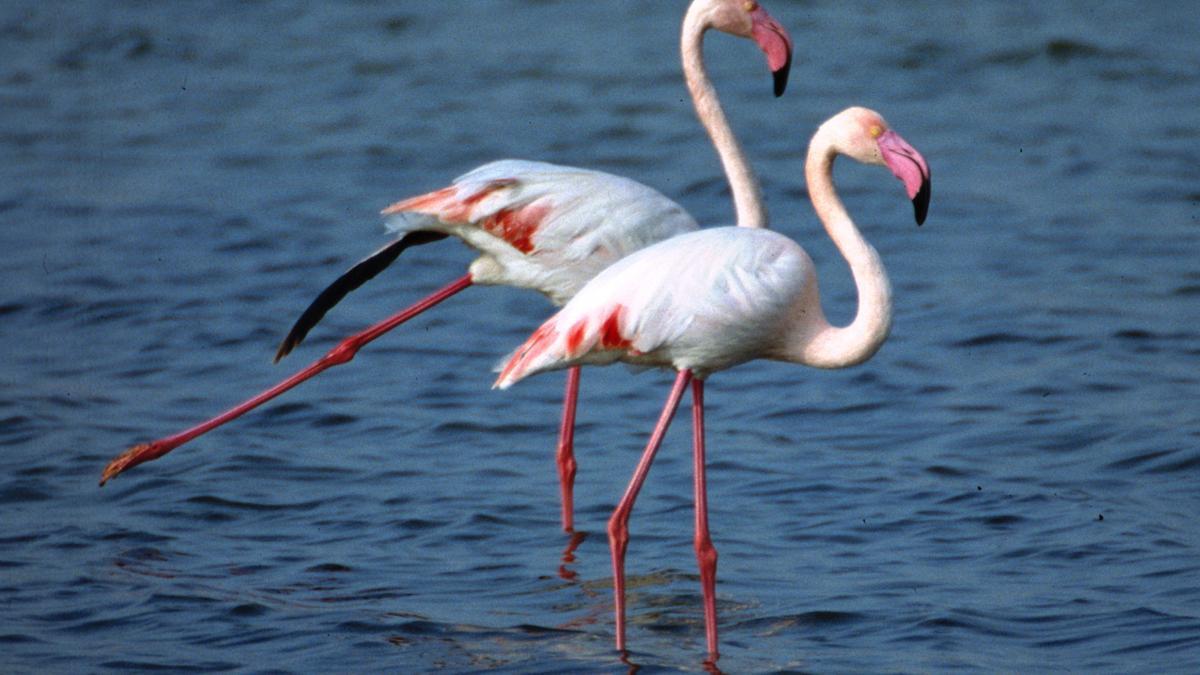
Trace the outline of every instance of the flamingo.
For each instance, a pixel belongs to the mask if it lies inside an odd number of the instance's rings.
[[[543,371],[619,361],[677,370],[670,394],[628,486],[607,524],[613,569],[617,650],[625,651],[625,554],[629,538],[628,523],[632,507],[686,387],[692,385],[695,525],[694,546],[701,576],[708,654],[714,662],[718,656],[715,586],[717,554],[709,533],[705,473],[703,385],[708,375],[761,357],[829,369],[858,365],[875,354],[889,334],[892,314],[890,285],[878,252],[862,237],[833,187],[832,168],[839,154],[863,163],[887,166],[905,185],[918,225],[925,221],[930,197],[930,173],[927,162],[874,111],[854,106],[822,123],[811,140],[804,174],[815,211],[852,271],[858,294],[858,311],[849,326],[833,327],[822,312],[813,262],[796,242],[771,230],[728,227],[698,230],[652,245],[619,261],[596,276],[507,359],[494,386],[504,390],[523,378]]]
[[[699,225],[681,206],[651,188],[630,179],[597,171],[524,160],[502,160],[483,165],[455,180],[450,186],[397,202],[382,211],[398,238],[359,262],[325,289],[301,315],[276,351],[276,363],[294,349],[332,306],[392,263],[405,249],[455,236],[482,254],[470,264],[468,273],[411,306],[341,342],[320,359],[285,380],[212,419],[171,436],[134,446],[112,460],[102,472],[101,485],[129,468],[154,459],[272,399],[330,367],[350,361],[359,348],[402,323],[472,285],[506,285],[537,290],[560,306],[601,270],[631,252],[675,235],[696,230]],[[764,53],[774,77],[774,94],[784,93],[791,64],[792,42],[786,30],[757,2],[750,0],[693,0],[685,15],[681,35],[681,54],[686,83],[699,118],[713,142],[728,179],[739,226],[762,228],[767,219],[759,184],[725,116],[704,64],[702,42],[709,28],[755,41]],[[576,466],[572,444],[580,371],[574,367],[568,373],[556,460],[559,470],[562,528],[573,533],[573,489]]]

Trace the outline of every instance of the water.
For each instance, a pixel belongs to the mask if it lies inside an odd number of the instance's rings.
[[[499,156],[531,157],[619,171],[678,197],[703,223],[727,223],[731,212],[714,157],[695,123],[678,76],[676,31],[685,3],[487,2],[47,3],[9,0],[0,11],[0,276],[2,523],[0,530],[0,665],[5,672],[189,671],[624,672],[613,652],[608,557],[603,528],[664,398],[670,376],[611,368],[584,373],[579,436],[578,525],[588,535],[564,564],[552,454],[562,376],[552,374],[492,393],[490,367],[550,312],[541,298],[509,289],[472,289],[262,411],[97,489],[103,463],[130,444],[172,432],[255,392],[358,328],[461,274],[470,254],[452,243],[421,247],[333,312],[288,365],[269,365],[275,344],[307,301],[345,267],[384,241],[376,210]],[[797,38],[791,93],[777,102],[755,47],[720,35],[708,41],[709,62],[732,119],[762,176],[776,227],[803,242],[819,265],[830,314],[844,321],[854,306],[848,273],[806,206],[799,167],[807,139],[818,122],[851,103],[878,108],[933,164],[931,218],[918,230],[897,184],[876,168],[838,167],[844,198],[890,267],[898,310],[892,339],[868,365],[839,373],[760,363],[717,375],[709,382],[710,506],[720,566],[721,667],[730,672],[1124,671],[1195,672],[1200,666],[1200,381],[1200,180],[1200,18],[1171,4],[772,2],[767,6]],[[702,670],[703,624],[690,537],[688,424],[675,425],[634,513],[629,559],[632,662],[648,673]]]

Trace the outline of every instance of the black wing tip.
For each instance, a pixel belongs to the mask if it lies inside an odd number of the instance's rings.
[[[301,344],[311,330],[325,315],[332,308],[353,291],[374,277],[394,262],[406,248],[425,244],[445,239],[448,235],[440,232],[417,230],[409,233],[379,249],[350,268],[319,294],[297,320],[281,343],[274,358],[274,364],[279,362]]]
[[[281,342],[273,359],[273,364],[278,364],[284,358],[289,355],[302,340],[304,338],[295,338],[290,334]]]
[[[304,340],[312,328],[322,319],[329,309],[344,297],[345,293],[331,297],[327,288],[304,312],[291,328],[286,336],[281,342],[273,359],[273,363],[277,364],[284,358],[293,352]],[[337,289],[337,282],[329,288]]]

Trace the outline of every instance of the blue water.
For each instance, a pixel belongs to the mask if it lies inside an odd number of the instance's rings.
[[[347,266],[386,241],[376,211],[493,158],[521,156],[617,171],[661,188],[709,225],[732,218],[720,171],[687,103],[677,67],[677,26],[686,3],[561,1],[176,3],[7,0],[0,9],[0,414],[0,670],[7,672],[164,671],[625,672],[612,650],[610,569],[603,527],[661,406],[671,376],[612,368],[584,372],[579,431],[578,527],[587,535],[566,563],[552,456],[563,377],[545,374],[504,393],[490,391],[491,366],[551,311],[541,297],[509,289],[471,289],[261,411],[97,489],[104,462],[130,444],[171,433],[267,386],[353,331],[460,275],[471,254],[454,242],[421,247],[336,309],[284,365],[270,365],[276,343],[311,298]],[[756,48],[723,35],[709,39],[708,60],[731,117],[762,176],[775,227],[803,243],[819,265],[828,313],[843,321],[854,311],[850,276],[806,204],[800,163],[818,122],[851,103],[876,107],[932,163],[934,181],[930,220],[918,230],[898,184],[879,169],[840,165],[837,178],[848,205],[889,266],[897,299],[893,337],[870,363],[837,373],[760,362],[714,376],[708,385],[711,521],[718,551],[722,668],[729,672],[1197,672],[1200,662],[1200,168],[1200,15],[1182,3],[974,2],[767,2],[797,40],[791,91],[778,102]],[[634,512],[629,552],[630,662],[649,672],[701,671],[704,628],[691,540],[689,431],[685,416],[673,428]]]

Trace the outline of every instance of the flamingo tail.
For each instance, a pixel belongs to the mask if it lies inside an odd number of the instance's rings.
[[[542,369],[556,360],[553,352],[558,336],[553,320],[545,323],[523,344],[511,355],[501,367],[499,375],[492,388],[506,389],[521,379]]]

